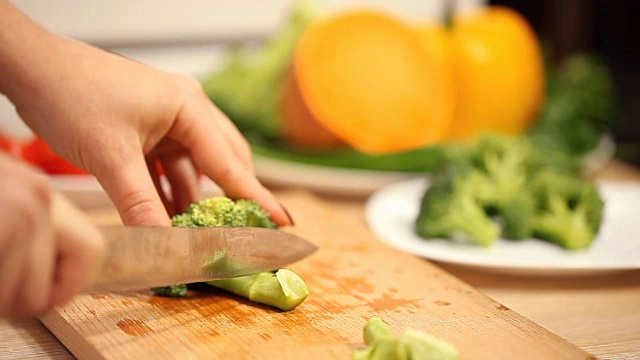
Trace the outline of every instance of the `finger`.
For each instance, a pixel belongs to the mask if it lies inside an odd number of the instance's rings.
[[[120,165],[116,170],[112,166],[98,167],[99,171],[95,172],[96,177],[116,207],[124,224],[129,225],[164,226],[170,226],[171,223],[167,212],[151,177],[141,150],[124,152],[130,156],[123,156],[124,161],[111,160],[106,163]]]
[[[162,162],[166,177],[171,187],[171,192],[175,211],[172,215],[186,211],[189,205],[197,201],[200,195],[199,186],[199,175],[190,158],[185,154],[171,154],[162,157]]]
[[[236,155],[240,160],[240,161],[247,169],[250,173],[254,171],[254,166],[252,152],[249,144],[233,122],[218,108],[211,102],[212,109],[211,110],[214,121],[218,122],[222,130],[229,142],[231,147]]]
[[[211,138],[217,134],[221,133],[218,123],[205,121],[197,122],[182,121],[190,125],[182,128],[176,128],[177,136],[176,140],[181,141],[183,145],[191,151],[191,156],[196,166],[220,186],[229,197],[236,198],[242,198],[253,199],[259,202],[263,208],[269,212],[276,223],[280,225],[285,225],[293,223],[287,212],[275,198],[272,193],[262,186],[253,173],[241,164],[241,160],[235,153],[227,141],[219,138]],[[199,112],[197,108],[185,109],[178,115],[193,119],[206,118],[206,113]]]
[[[3,249],[4,256],[0,260],[0,282],[2,286],[0,290],[1,313],[17,318],[35,315],[47,308],[51,284],[53,261],[53,254],[48,210],[49,186],[46,178],[23,167],[16,167],[13,175],[21,179],[22,183],[12,187],[12,191],[4,193],[3,203],[12,209],[3,218],[2,229],[14,229],[2,236],[10,236],[8,247]]]
[[[3,317],[16,318],[20,317],[16,313],[17,296],[19,292],[19,288],[24,278],[25,259],[27,259],[27,247],[15,242],[8,247],[5,256],[0,257],[0,281],[2,284],[0,291],[0,313]],[[28,232],[24,232],[24,236],[32,236]]]
[[[57,260],[53,287],[50,299],[52,306],[59,306],[67,302],[86,288],[90,280],[100,264],[105,245],[104,240],[101,234],[88,217],[61,195],[55,194],[52,199],[52,212],[54,228],[54,234],[57,240]]]
[[[262,186],[253,173],[248,172],[246,168],[237,165],[237,158],[220,144],[208,143],[210,144],[203,144],[204,149],[200,151],[195,147],[193,154],[194,160],[198,167],[223,189],[226,195],[234,199],[242,198],[255,200],[270,213],[273,220],[279,225],[287,225],[293,223],[287,212],[276,199],[271,192]],[[201,154],[217,154],[214,158],[206,157]]]
[[[172,199],[169,199],[162,184],[162,180],[161,176],[158,171],[158,166],[161,166],[161,162],[160,159],[153,158],[153,159],[147,161],[147,167],[157,192],[168,214],[173,214],[175,211],[175,206]]]
[[[18,316],[32,316],[40,314],[49,308],[54,272],[55,258],[53,232],[51,227],[49,209],[49,191],[43,189],[41,194],[33,194],[38,198],[33,200],[40,205],[35,208],[34,219],[38,224],[30,224],[33,228],[33,234],[28,242],[23,263],[23,278],[16,296],[16,312]]]

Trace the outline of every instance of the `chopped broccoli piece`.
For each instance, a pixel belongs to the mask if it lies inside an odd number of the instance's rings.
[[[159,296],[174,297],[183,297],[187,295],[188,289],[187,284],[176,284],[178,285],[173,285],[161,287],[157,287],[150,289],[154,294]]]
[[[393,338],[393,335],[388,325],[381,319],[377,317],[373,317],[365,324],[363,336],[365,345],[370,345],[376,340],[383,338]]]
[[[250,275],[206,282],[208,284],[226,290],[247,298],[252,301],[269,305],[285,310],[291,310],[303,302],[309,294],[306,284],[299,276],[289,269],[281,269],[275,272],[266,271]],[[259,203],[253,200],[241,199],[235,201],[223,196],[216,196],[192,204],[184,213],[174,216],[172,220],[174,226],[244,226],[276,228],[276,224],[272,221],[268,212],[261,207]],[[212,254],[211,259],[202,267],[217,272],[225,269],[232,270],[238,265],[223,252]],[[187,285],[182,284],[152,289],[156,295],[179,297],[187,294]]]
[[[240,199],[235,201],[224,196],[217,196],[205,199],[191,205],[184,213],[176,215],[172,218],[172,222],[173,226],[250,226],[260,227],[276,228],[276,224],[270,219],[270,214],[260,207],[259,203],[253,200]],[[156,295],[177,297],[186,295],[187,290],[187,286],[182,284],[151,289]]]
[[[398,337],[394,336],[391,332],[387,324],[379,318],[375,317],[369,320],[364,328],[364,340],[366,348],[357,350],[352,353],[351,360],[405,360],[409,359],[434,360],[455,360],[459,359],[458,350],[451,344],[430,334],[416,330],[408,329]]]
[[[293,309],[303,302],[309,294],[308,288],[305,283],[299,276],[289,269],[279,269],[276,273],[266,272],[234,278],[211,281],[206,283],[210,285],[227,290],[240,296],[245,297],[252,301],[276,307],[282,310],[288,311]]]

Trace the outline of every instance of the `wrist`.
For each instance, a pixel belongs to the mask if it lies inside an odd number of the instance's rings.
[[[44,29],[30,19],[9,2],[0,0],[0,21],[3,25],[0,29],[0,93],[5,95],[17,106],[21,99],[35,93],[38,74],[41,70],[46,68],[55,55],[51,45],[53,45],[55,36]]]

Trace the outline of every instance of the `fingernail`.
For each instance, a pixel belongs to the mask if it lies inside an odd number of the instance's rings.
[[[279,203],[280,206],[286,215],[291,225],[295,225],[295,223],[291,215],[287,209],[287,208],[282,205],[282,203]]]

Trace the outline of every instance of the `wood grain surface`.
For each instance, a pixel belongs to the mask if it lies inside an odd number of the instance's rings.
[[[423,330],[445,339],[457,346],[465,359],[589,359],[590,355],[563,339],[488,297],[429,262],[391,248],[376,240],[366,226],[359,207],[342,207],[340,212],[330,203],[308,193],[283,192],[279,197],[293,214],[297,214],[295,227],[284,229],[302,235],[318,245],[321,249],[310,257],[292,266],[308,283],[311,294],[303,304],[291,312],[283,312],[255,304],[206,286],[196,286],[185,299],[158,298],[145,291],[130,293],[86,295],[40,319],[56,337],[79,359],[164,358],[197,359],[201,358],[266,359],[309,358],[346,359],[354,349],[362,347],[362,327],[371,316],[378,316],[387,321],[396,334],[407,328]],[[113,218],[102,218],[101,222],[118,221]]]

